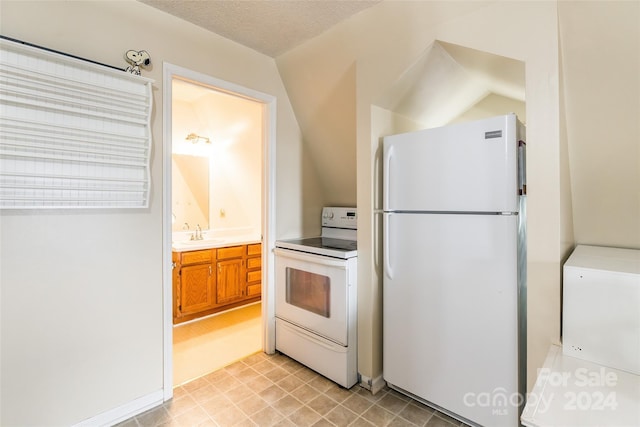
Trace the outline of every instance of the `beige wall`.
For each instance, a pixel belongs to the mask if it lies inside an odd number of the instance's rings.
[[[380,287],[376,265],[377,154],[380,135],[404,127],[396,117],[375,107],[377,98],[436,39],[525,61],[529,160],[529,381],[539,366],[549,343],[559,340],[560,261],[576,242],[640,247],[639,157],[638,2],[386,2],[365,11],[277,59],[278,70],[273,60],[134,1],[60,2],[26,2],[1,0],[0,9],[1,34],[123,67],[123,53],[129,49],[147,49],[154,66],[143,74],[154,79],[152,198],[149,210],[83,212],[23,211],[0,213],[1,359],[0,425],[73,424],[162,388],[162,188],[162,60],[278,96],[276,237],[294,237],[319,230],[319,208],[325,204],[359,204],[360,371],[371,378],[381,374]],[[277,71],[284,80],[295,110],[295,117]]]
[[[520,121],[525,122],[526,118],[526,104],[520,101],[495,94],[489,94],[484,98],[453,120],[452,123],[456,123],[482,119],[494,116],[505,114],[512,112],[516,114]]]
[[[577,242],[640,248],[640,143],[639,9],[639,2],[543,2],[386,2],[365,11],[302,46],[276,59],[308,142],[329,145],[335,157],[357,145],[357,202],[359,209],[360,372],[373,378],[380,373],[382,356],[377,333],[380,288],[376,234],[379,227],[375,219],[379,139],[392,126],[393,118],[372,109],[381,93],[390,88],[435,39],[524,61],[526,65],[526,113],[521,118],[527,123],[529,188],[529,299],[528,304],[529,388],[550,343],[560,341],[561,264]],[[331,125],[327,119],[313,116],[321,94],[335,94],[339,86],[341,96],[331,100],[337,110],[356,99],[356,143],[348,138],[354,129]],[[333,176],[323,177],[325,189],[353,180],[351,169],[333,169]],[[310,134],[321,124],[336,134],[321,141]],[[358,72],[351,86],[344,84],[354,66]]]
[[[560,40],[565,106],[564,114],[568,141],[568,162],[570,166],[575,242],[581,244],[640,248],[640,1],[601,1],[597,2],[561,1],[558,5],[560,20]]]
[[[372,315],[359,330],[359,371],[367,377],[376,378],[382,373],[382,355],[379,337],[366,329],[370,325],[379,325],[380,281],[377,269],[379,254],[375,251],[378,227],[374,216],[378,167],[375,160],[382,128],[371,121],[379,117],[371,114],[371,107],[424,52],[434,41],[438,40],[524,61],[526,65],[527,127],[529,156],[529,327],[529,379],[534,379],[536,367],[540,366],[550,343],[559,340],[561,235],[560,206],[559,119],[558,50],[556,6],[554,2],[385,2],[364,11],[313,40],[280,57],[277,61],[298,117],[306,117],[299,122],[304,131],[312,128],[314,102],[306,102],[307,94],[334,93],[354,63],[357,71],[355,81],[348,87],[341,86],[341,98],[335,100],[335,108],[352,103],[356,98],[357,202],[359,210],[359,309],[365,312],[360,317]],[[336,127],[334,133],[343,132],[330,141],[346,141],[353,130]],[[347,181],[349,171],[341,171],[333,179]],[[348,146],[332,145],[334,153],[353,149]],[[325,121],[324,127],[334,128]]]
[[[224,108],[227,114],[233,114],[237,117],[243,117],[242,122],[237,122],[231,129],[227,138],[221,138],[220,144],[212,158],[212,165],[211,186],[212,190],[211,209],[211,228],[215,230],[250,228],[252,232],[260,234],[261,228],[262,153],[261,149],[263,116],[262,105],[258,103],[242,99],[236,98],[234,103],[226,102]]]
[[[3,0],[0,4],[0,26],[4,35],[109,64],[125,67],[124,52],[129,49],[146,49],[151,55],[152,67],[142,73],[154,80],[153,134],[151,203],[149,209],[73,211],[4,211],[0,213],[1,359],[0,425],[72,425],[163,388],[162,245],[163,152],[162,147],[162,65],[165,61],[277,97],[277,120],[276,237],[300,234],[318,222],[317,213],[303,210],[302,200],[321,198],[313,169],[307,168],[308,155],[274,60],[135,1],[44,2]]]

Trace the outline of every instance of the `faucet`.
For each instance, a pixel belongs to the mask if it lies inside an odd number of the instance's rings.
[[[182,228],[184,230],[189,230],[190,228],[188,223],[186,222],[185,222]]]
[[[192,240],[203,240],[203,237],[201,228],[199,224],[197,224],[196,227],[194,234],[192,234],[191,239]]]

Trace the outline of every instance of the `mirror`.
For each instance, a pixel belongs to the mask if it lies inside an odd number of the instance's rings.
[[[210,161],[208,157],[179,154],[172,154],[172,187],[173,191],[172,209],[174,221],[172,231],[194,230],[198,224],[203,230],[209,228],[209,199]]]

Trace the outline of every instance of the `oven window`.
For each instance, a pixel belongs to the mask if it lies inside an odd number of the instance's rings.
[[[290,304],[319,315],[328,318],[330,317],[330,279],[329,277],[288,267],[286,269],[286,302]]]

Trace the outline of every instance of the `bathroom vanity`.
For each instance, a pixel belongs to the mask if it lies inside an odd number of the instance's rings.
[[[261,300],[261,242],[192,250],[176,250],[176,246],[172,252],[173,270],[173,324],[180,323]]]

